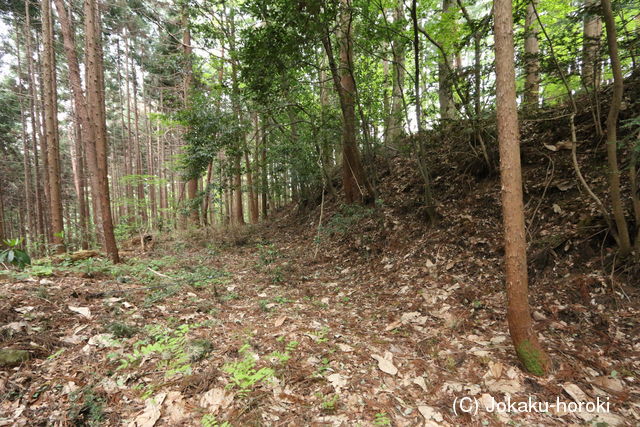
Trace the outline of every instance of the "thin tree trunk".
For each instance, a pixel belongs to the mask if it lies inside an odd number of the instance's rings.
[[[596,91],[599,89],[601,77],[600,56],[600,48],[602,32],[602,24],[599,13],[600,0],[585,0],[586,15],[583,22],[583,43],[582,74],[584,83],[587,88],[592,91]]]
[[[186,11],[183,11],[182,19],[183,33],[182,41],[183,51],[186,63],[185,73],[183,82],[184,98],[184,104],[186,108],[188,105],[189,93],[192,82],[192,64],[191,60],[192,50],[188,16]],[[190,213],[189,214],[189,218],[192,224],[198,225],[199,221],[199,209],[193,205],[193,201],[196,199],[198,190],[198,180],[196,177],[192,177],[187,183],[187,194]]]
[[[38,115],[36,113],[36,106],[37,98],[33,59],[30,13],[29,0],[25,1],[25,28],[27,64],[28,70],[29,95],[29,103],[31,127],[31,141],[34,158],[35,197],[36,223],[36,234],[41,239],[45,239],[44,218],[44,209],[42,193],[43,193],[38,150],[38,141],[40,141],[39,133],[41,129]]]
[[[269,190],[268,173],[267,152],[267,148],[268,140],[265,127],[267,126],[264,122],[262,127],[261,150],[261,187],[262,192],[261,201],[261,206],[262,216],[263,220],[266,220],[268,216],[268,208]]]
[[[22,92],[23,88],[22,73],[21,48],[20,39],[20,29],[16,21],[15,35],[16,39],[17,73],[18,93],[19,100],[21,127],[21,134],[23,149],[23,160],[24,192],[25,199],[27,232],[24,236],[27,244],[36,240],[35,219],[33,213],[33,206],[32,193],[30,152],[26,129],[26,116],[24,102],[25,95]]]
[[[515,81],[512,5],[511,0],[495,0],[494,4],[497,110],[498,137],[500,153],[500,164],[502,191],[502,208],[504,228],[506,285],[508,302],[507,313],[510,334],[518,356],[526,371],[538,375],[543,375],[548,371],[550,363],[548,357],[540,345],[532,323],[528,299],[528,287],[525,231],[520,154]]]
[[[524,93],[524,103],[527,108],[538,108],[539,96],[539,67],[540,69],[539,54],[538,27],[535,12],[535,7],[539,0],[529,0],[532,2],[527,5],[524,30],[525,32],[525,71],[526,77]]]
[[[127,177],[125,186],[127,222],[131,223],[134,219],[134,214],[135,210],[132,205],[134,198],[133,188],[131,184],[130,177],[133,173],[132,163],[132,150],[131,146],[133,142],[131,115],[131,93],[129,81],[130,70],[129,69],[130,65],[129,56],[130,58],[129,32],[125,26],[124,38],[125,54],[124,63],[125,67],[124,74],[124,80],[126,96],[126,106],[127,110],[126,127],[127,141],[124,148],[124,172]],[[121,120],[123,133],[125,128],[124,117],[124,102],[122,102],[123,93],[120,93],[121,103]],[[122,86],[121,67],[120,62],[118,57],[118,77],[120,81],[120,87]]]
[[[144,173],[142,165],[142,154],[140,138],[138,99],[137,95],[138,89],[136,65],[132,56],[131,58],[132,83],[134,122],[134,159],[137,178],[137,184],[136,188],[137,192],[137,196],[138,210],[143,229],[148,226],[148,218],[147,207],[148,203],[145,196],[144,187],[144,183],[142,177]]]
[[[343,186],[345,193],[345,202],[350,203],[372,203],[375,199],[374,192],[365,174],[361,161],[356,139],[356,128],[355,105],[356,84],[353,74],[352,19],[352,11],[351,0],[340,0],[342,8],[340,15],[339,40],[340,64],[338,69],[336,65],[328,33],[323,40],[337,92],[340,98],[343,122],[342,127],[342,138]]]
[[[611,62],[614,81],[612,98],[606,123],[607,133],[607,148],[609,189],[613,215],[619,237],[620,255],[624,257],[631,252],[631,242],[621,197],[620,180],[620,172],[617,157],[617,123],[623,95],[623,79],[618,51],[616,29],[610,0],[602,0],[603,15],[606,28],[607,39]]]
[[[45,88],[44,79],[46,74],[43,67],[43,56],[40,49],[36,49],[36,59],[38,67],[40,71],[39,75],[38,84],[40,90],[35,92],[39,94],[36,105],[36,112],[40,125],[38,128],[38,132],[40,144],[40,151],[42,154],[42,165],[43,187],[44,200],[43,219],[43,227],[45,239],[44,240],[46,245],[53,241],[51,221],[50,194],[49,171],[48,148],[46,133],[45,102]],[[40,46],[41,44],[36,33],[36,46]]]
[[[453,93],[452,84],[454,64],[453,65],[454,55],[447,54],[440,56],[438,66],[438,78],[439,86],[438,93],[441,119],[446,121],[455,119],[456,112],[453,97]],[[454,0],[443,0],[442,5],[443,11],[443,15],[447,14],[451,7],[453,6]]]
[[[82,141],[80,120],[78,119],[79,115],[74,107],[71,114],[74,118],[74,144],[70,146],[74,184],[78,202],[78,208],[79,228],[81,248],[88,249],[88,232],[86,212],[86,198],[84,189],[84,170],[81,141]]]
[[[0,248],[4,248],[4,241],[8,238],[8,234],[5,230],[5,223],[6,223],[4,215],[4,205],[3,198],[4,200],[3,193],[3,186],[0,185]]]
[[[393,56],[392,73],[393,71],[392,82],[392,88],[391,109],[389,119],[387,144],[394,144],[403,133],[403,115],[404,105],[403,90],[405,75],[405,49],[406,43],[400,36],[396,36],[392,44]],[[399,1],[394,9],[394,24],[397,26],[402,25],[397,31],[402,31],[404,28],[403,3]]]

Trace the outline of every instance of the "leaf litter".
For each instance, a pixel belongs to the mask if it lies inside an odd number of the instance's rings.
[[[317,238],[317,212],[310,213],[307,224],[284,214],[270,227],[255,228],[243,245],[220,245],[213,256],[200,246],[175,255],[170,241],[153,256],[172,255],[175,265],[152,267],[161,274],[151,286],[143,280],[118,280],[80,277],[61,270],[48,279],[46,299],[38,296],[38,280],[2,281],[0,307],[2,348],[26,349],[34,356],[20,366],[0,369],[0,425],[61,424],[95,419],[106,425],[158,426],[199,425],[206,420],[235,425],[372,425],[384,415],[396,425],[456,425],[505,423],[546,425],[606,422],[610,425],[637,425],[640,421],[640,370],[637,295],[626,289],[634,301],[617,301],[602,274],[577,271],[571,255],[557,261],[553,269],[544,271],[532,286],[534,321],[555,361],[553,372],[544,379],[525,374],[517,364],[505,322],[505,298],[502,289],[499,222],[491,212],[497,206],[498,188],[488,188],[483,197],[496,203],[477,203],[478,194],[458,195],[460,209],[442,229],[428,232],[395,210],[399,203],[391,198],[378,214],[363,218],[351,234],[325,237],[317,259],[308,248]],[[610,414],[568,413],[502,413],[454,414],[454,399],[468,395],[483,403],[533,399],[543,402],[607,399],[612,409]],[[184,279],[199,267],[228,272],[224,276],[202,273],[202,283]],[[268,264],[263,261],[266,245],[278,256]],[[469,230],[467,217],[476,219],[481,224]],[[354,241],[357,234],[370,236],[368,243]],[[464,243],[456,242],[452,235],[466,235]],[[336,212],[338,206],[327,206],[325,212]],[[134,261],[145,264],[153,258]]]

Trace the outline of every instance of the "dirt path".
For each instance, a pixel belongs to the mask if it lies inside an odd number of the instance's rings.
[[[561,350],[558,369],[551,378],[541,379],[524,375],[517,366],[503,319],[501,292],[477,296],[463,277],[447,274],[447,265],[433,265],[407,257],[371,259],[338,256],[335,250],[324,246],[315,258],[313,244],[285,233],[268,233],[272,241],[252,236],[240,246],[176,247],[173,241],[164,246],[174,248],[115,268],[97,260],[70,267],[54,267],[50,277],[5,279],[0,302],[3,347],[28,349],[34,358],[21,366],[0,371],[0,425],[76,424],[193,425],[389,425],[495,425],[513,423],[553,425],[602,421],[612,425],[633,425],[639,420],[638,385],[632,372],[611,372],[611,355],[581,357],[577,344],[567,342],[569,324],[538,311],[537,320],[547,325],[547,339]],[[475,414],[463,414],[453,403],[463,397],[463,409],[506,401],[508,396],[513,401],[563,402],[603,400],[609,402],[610,414],[563,413],[552,408],[546,413],[496,413],[481,409]],[[637,338],[630,337],[624,354],[617,356],[638,367]]]

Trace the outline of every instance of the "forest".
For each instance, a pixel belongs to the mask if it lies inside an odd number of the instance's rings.
[[[368,426],[557,425],[628,426],[640,424],[640,39],[640,3],[634,0],[0,0],[0,425],[35,426]]]

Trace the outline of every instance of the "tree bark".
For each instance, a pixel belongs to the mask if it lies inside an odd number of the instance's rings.
[[[602,0],[603,15],[605,23],[607,39],[614,81],[612,97],[606,123],[607,133],[608,182],[613,214],[619,238],[618,242],[621,256],[627,256],[631,251],[630,237],[621,197],[620,180],[620,171],[617,158],[617,123],[623,95],[623,79],[618,51],[616,29],[610,0]]]
[[[47,148],[49,192],[49,200],[51,220],[51,234],[54,251],[59,254],[65,252],[60,169],[59,139],[57,113],[56,74],[55,63],[54,34],[51,12],[51,0],[42,0],[41,6],[43,41],[43,81],[45,125],[45,136],[47,143]]]
[[[339,69],[336,67],[328,35],[323,42],[325,46],[336,88],[340,98],[343,122],[342,127],[342,139],[343,185],[346,203],[372,203],[375,199],[374,192],[364,172],[356,140],[355,96],[356,85],[353,73],[352,30],[352,19],[351,0],[340,0],[341,5],[339,35],[339,42],[340,60]]]
[[[452,80],[452,71],[454,68],[454,55],[446,54],[440,56],[438,67],[438,78],[439,86],[438,93],[441,119],[446,121],[455,119],[456,113],[453,97]],[[443,10],[443,15],[448,13],[454,3],[454,0],[443,0],[442,6]]]
[[[387,144],[394,144],[403,133],[403,112],[404,108],[403,89],[405,77],[405,50],[406,44],[401,37],[396,36],[392,44],[393,56],[392,73],[392,86],[391,107],[387,135]],[[399,1],[394,9],[394,21],[395,25],[401,25],[403,29],[405,24],[399,24],[404,22],[403,9],[403,3]]]
[[[25,96],[22,92],[23,88],[22,73],[21,48],[20,39],[20,28],[16,20],[16,46],[17,68],[17,74],[18,92],[20,112],[21,128],[21,135],[23,150],[23,162],[24,192],[26,212],[26,232],[24,236],[26,244],[36,240],[36,229],[33,209],[32,186],[31,179],[32,175],[31,170],[30,149],[27,136],[26,115],[24,103]]]
[[[83,93],[74,37],[70,20],[62,0],[55,0],[62,31],[69,72],[69,78],[75,106],[75,111],[79,119],[90,177],[93,200],[100,211],[99,220],[103,243],[106,253],[115,264],[120,261],[113,231],[113,224],[110,205],[110,193],[107,168],[106,122],[100,103],[104,104],[103,94],[104,90],[102,78],[102,53],[101,48],[99,14],[95,0],[84,0],[86,59],[87,78],[86,85],[87,95]]]
[[[36,83],[36,79],[34,73],[31,26],[29,1],[25,1],[25,34],[26,40],[25,44],[26,48],[28,74],[29,92],[29,108],[31,127],[31,137],[32,149],[34,156],[35,203],[37,236],[43,239],[45,238],[44,207],[42,194],[43,192],[38,150],[38,141],[41,141],[41,128],[38,114],[36,114],[36,104],[37,100]]]
[[[494,6],[496,74],[496,91],[498,138],[500,154],[501,192],[504,230],[506,286],[508,303],[507,316],[510,334],[518,356],[526,371],[538,375],[544,375],[549,369],[549,359],[539,342],[531,320],[528,298],[528,287],[525,231],[519,139],[515,82],[512,6],[511,0],[495,0]]]
[[[585,86],[590,90],[598,90],[601,78],[600,55],[600,48],[602,32],[602,24],[599,13],[600,0],[585,0],[586,15],[583,22],[583,44],[582,73]]]
[[[524,103],[527,108],[538,108],[539,96],[539,85],[540,81],[539,70],[540,67],[539,56],[538,26],[534,6],[538,4],[538,0],[529,0],[532,2],[527,5],[525,20],[525,58],[525,71],[526,77],[524,95]]]
[[[189,21],[186,9],[182,15],[182,24],[183,30],[182,39],[182,43],[184,58],[186,65],[183,83],[183,94],[185,107],[188,106],[189,93],[193,79],[191,56],[192,55],[191,36],[189,26]],[[192,177],[187,183],[187,194],[189,209],[189,219],[192,224],[197,225],[199,224],[199,210],[193,203],[197,196],[198,188],[198,178]]]

